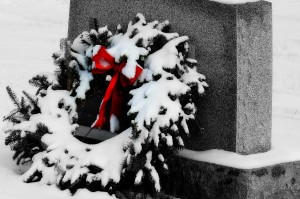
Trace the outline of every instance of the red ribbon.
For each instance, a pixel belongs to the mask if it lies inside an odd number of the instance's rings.
[[[141,66],[137,65],[134,77],[130,79],[123,74],[122,71],[126,64],[126,60],[120,63],[115,63],[115,58],[110,55],[107,51],[105,47],[101,47],[97,54],[93,56],[92,60],[95,62],[95,68],[92,69],[92,74],[102,74],[114,69],[114,73],[112,78],[105,93],[104,97],[100,106],[98,116],[96,120],[92,126],[94,128],[102,128],[107,121],[106,114],[108,107],[108,103],[111,102],[110,113],[110,118],[113,114],[118,118],[120,118],[122,114],[122,108],[124,97],[121,91],[121,87],[125,87],[133,85],[143,70]]]

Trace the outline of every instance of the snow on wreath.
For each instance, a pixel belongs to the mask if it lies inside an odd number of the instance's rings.
[[[32,182],[39,181],[48,185],[55,184],[62,189],[68,189],[74,194],[78,188],[86,188],[92,191],[107,191],[111,193],[126,188],[136,186],[148,193],[157,192],[161,190],[160,178],[168,173],[168,164],[174,152],[178,149],[184,147],[182,136],[189,133],[187,121],[194,118],[196,110],[194,99],[204,93],[204,87],[208,86],[203,75],[198,73],[196,69],[196,60],[188,58],[188,37],[169,32],[170,26],[168,21],[159,23],[158,21],[147,22],[142,14],[137,14],[135,21],[130,21],[125,32],[119,24],[115,34],[108,30],[107,26],[99,28],[95,22],[95,28],[80,35],[71,43],[65,41],[61,43],[61,50],[53,55],[57,69],[53,74],[41,73],[31,79],[29,83],[38,88],[34,96],[24,91],[24,96],[19,100],[11,88],[7,87],[8,94],[17,108],[4,118],[13,124],[7,127],[5,144],[10,145],[14,153],[13,157],[18,164],[29,163],[30,167],[23,175],[24,182]],[[99,90],[106,90],[94,127],[109,128],[111,132],[117,132],[117,136],[97,144],[86,144],[72,135],[78,127],[78,115],[76,109],[88,99],[97,94]],[[130,121],[124,123],[122,118],[125,113],[125,121]]]

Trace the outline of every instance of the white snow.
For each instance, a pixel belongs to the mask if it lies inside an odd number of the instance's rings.
[[[202,81],[206,79],[206,77],[205,76],[201,74],[196,71],[196,68],[187,68],[188,72],[182,75],[181,79],[184,83],[188,85],[191,84],[197,84],[198,89],[198,93],[200,94],[204,93],[205,90],[204,87],[209,87],[209,85],[204,81]],[[190,106],[193,106],[191,103]]]
[[[80,84],[76,89],[76,95],[77,93],[76,97],[78,98],[85,99],[86,95],[85,94],[90,88],[90,81],[94,80],[93,79],[93,77],[91,73],[86,70],[81,70],[77,69],[78,72],[80,77]]]
[[[144,175],[142,170],[139,170],[137,174],[136,173],[135,183],[133,184],[139,185],[141,182],[143,175]]]
[[[86,160],[86,165],[89,164],[99,165],[105,172],[107,172],[108,177],[114,181],[115,182],[119,182],[120,178],[121,171],[124,159],[124,154],[123,149],[127,142],[126,141],[130,135],[131,131],[131,129],[129,129],[110,139],[105,141],[98,145],[96,145],[92,149],[87,155]],[[93,180],[101,178],[103,176],[94,176],[91,174],[89,174],[89,178]],[[102,158],[97,158],[97,157],[101,157]]]
[[[114,133],[115,132],[119,130],[120,128],[120,126],[118,118],[113,114],[112,114],[110,118],[110,131]]]
[[[262,1],[260,0],[209,0],[211,1],[227,4],[240,4],[252,2]]]
[[[89,47],[90,47],[91,41],[89,36],[89,32],[85,31],[83,32],[79,35],[75,39],[72,44],[71,47],[72,50],[80,54],[84,55]],[[86,44],[81,42],[83,41],[82,40],[86,42]]]
[[[135,150],[137,154],[141,151],[141,147],[147,137],[155,142],[157,147],[159,143],[159,135],[161,135],[159,128],[169,126],[171,121],[178,121],[178,116],[183,116],[183,122],[194,117],[191,115],[186,115],[181,108],[181,106],[178,98],[173,101],[168,96],[169,92],[171,92],[170,94],[178,96],[185,94],[190,88],[186,85],[178,80],[177,78],[173,77],[174,78],[169,80],[165,78],[171,76],[172,78],[172,74],[165,74],[157,81],[152,81],[144,84],[140,87],[130,92],[133,96],[129,103],[131,107],[128,113],[137,113],[135,121],[140,129],[143,129],[140,137],[134,141]],[[144,122],[148,125],[150,125],[154,117],[156,121],[153,125],[151,131],[147,130],[144,126]],[[161,108],[166,109],[165,114],[161,115],[158,115],[161,109]],[[168,144],[174,143],[167,137]],[[151,103],[151,106],[148,104]]]
[[[46,0],[42,1],[38,0],[0,0],[0,26],[2,27],[0,33],[0,58],[0,110],[1,118],[14,108],[6,92],[5,87],[9,84],[19,95],[23,89],[33,94],[36,89],[28,84],[28,80],[38,73],[45,72],[50,82],[55,81],[54,77],[47,75],[55,69],[51,56],[53,52],[56,52],[59,48],[60,39],[66,37],[67,33],[67,29],[69,2],[68,0]],[[115,198],[114,196],[110,196],[106,193],[96,192],[93,193],[86,190],[79,190],[73,197],[68,190],[62,191],[54,186],[48,186],[42,183],[35,183],[27,184],[22,181],[22,175],[28,168],[26,167],[16,166],[12,159],[13,152],[6,146],[4,146],[4,133],[0,133],[0,198],[11,199],[38,199],[42,198],[47,199],[82,199],[95,198],[104,199]],[[52,128],[61,126],[59,120],[52,122]],[[3,132],[5,124],[1,121],[1,132]],[[44,120],[51,121],[50,116]],[[52,113],[53,116],[62,113]],[[51,180],[47,175],[45,179]],[[64,120],[62,115],[61,120]]]
[[[43,136],[42,141],[47,149],[33,157],[33,162],[29,169],[23,176],[24,181],[28,182],[32,176],[36,171],[41,172],[42,176],[41,183],[52,184],[61,182],[68,182],[75,183],[81,175],[87,174],[86,181],[100,181],[104,187],[111,180],[116,183],[120,181],[122,166],[125,158],[123,149],[131,132],[131,128],[112,138],[105,141],[100,144],[90,145],[84,143],[75,138],[72,134],[78,125],[73,123],[73,118],[77,117],[75,98],[69,95],[69,91],[63,90],[52,90],[51,85],[45,93],[47,95],[39,98],[38,102],[41,107],[41,113],[32,115],[29,120],[15,125],[11,128],[18,129],[23,129],[26,131],[35,132],[37,124],[42,123],[48,127],[50,133]],[[102,170],[94,174],[90,173],[89,165],[98,166]],[[43,163],[45,158],[49,164],[56,166],[48,167]],[[59,102],[63,103],[62,109],[58,107]]]
[[[145,60],[144,71],[139,80],[144,83],[142,86],[130,91],[132,98],[129,102],[130,108],[128,114],[136,114],[133,122],[136,126],[139,132],[138,136],[131,141],[135,154],[139,154],[142,149],[142,145],[146,142],[153,142],[157,148],[162,142],[170,147],[174,146],[174,140],[175,136],[171,136],[168,132],[162,132],[161,128],[167,128],[178,129],[178,125],[182,126],[186,133],[189,133],[188,127],[186,121],[190,119],[194,119],[194,114],[196,109],[192,101],[188,107],[191,108],[191,113],[183,110],[179,97],[184,96],[190,91],[192,86],[197,86],[200,94],[204,92],[203,86],[207,86],[207,84],[201,82],[206,78],[195,70],[191,69],[189,65],[182,65],[183,57],[182,52],[179,53],[176,47],[180,44],[184,44],[187,49],[188,36],[183,36],[179,37],[177,34],[173,34],[167,41],[162,48],[151,54]],[[141,20],[132,26],[142,29],[147,29],[146,34],[141,31],[132,39],[138,36],[143,38],[146,47],[149,35],[153,35],[164,34],[154,27],[159,23],[156,21],[146,24],[143,15],[137,15]],[[158,157],[153,157],[152,150],[146,153],[147,158],[145,168],[149,170],[152,181],[156,190],[160,190],[159,176],[156,168],[151,164],[151,160],[157,158],[162,161],[163,157],[161,154],[153,154]],[[189,74],[178,79],[173,73],[165,69],[176,69]],[[193,75],[190,71],[194,72],[195,77],[187,81],[189,75]],[[159,77],[156,81],[151,81],[153,76]],[[167,170],[168,166],[164,163],[163,167]],[[181,146],[183,145],[178,138],[177,140]],[[138,25],[145,23],[142,28]],[[139,181],[138,174],[135,179]],[[129,23],[129,29],[133,24]]]
[[[140,56],[144,56],[148,53],[146,49],[141,47],[137,47],[131,40],[128,35],[124,35],[120,40],[119,37],[114,37],[118,39],[114,39],[113,38],[111,46],[112,45],[107,51],[108,53],[114,57],[117,63],[120,62],[120,58],[125,55],[127,58],[126,64],[122,71],[122,72],[125,76],[129,78],[133,78],[135,75],[135,71],[137,64],[136,60],[138,60]]]
[[[166,44],[161,49],[150,55],[147,59],[145,63],[145,66],[149,68],[153,73],[154,75],[161,74],[163,69],[163,68],[170,69],[174,69],[177,63],[178,52],[176,48],[177,45],[184,42],[188,40],[188,36],[182,36],[171,40]],[[168,57],[168,59],[165,58]]]
[[[269,153],[246,156],[240,156],[227,152],[214,150],[196,154],[188,153],[193,158],[243,168],[256,167],[289,161],[300,160],[300,69],[299,65],[300,61],[300,12],[299,14],[300,4],[299,0],[273,0],[274,41],[273,74],[274,78],[273,95],[273,116],[272,149]],[[0,24],[1,28],[0,35],[0,94],[0,113],[2,117],[14,108],[4,88],[9,84],[19,94],[21,90],[36,91],[26,82],[34,75],[42,71],[53,72],[53,67],[51,54],[58,50],[60,38],[66,37],[67,31],[68,12],[69,0],[0,0]],[[107,199],[116,197],[100,192],[92,193],[86,190],[80,190],[73,196],[67,191],[58,190],[55,186],[48,186],[38,183],[27,184],[22,182],[21,175],[29,168],[15,166],[15,163],[11,160],[12,154],[8,146],[4,146],[4,134],[0,134],[0,197],[7,199],[30,199],[47,198],[68,199],[100,198]],[[4,128],[5,123],[1,122],[0,127]],[[234,2],[244,3],[243,0]],[[233,2],[228,0],[227,3]]]
[[[146,20],[142,14],[138,13],[136,17],[140,20],[134,24],[131,20],[128,25],[127,32],[123,35],[124,34],[119,34],[113,37],[112,36],[110,47],[107,49],[108,53],[114,57],[116,62],[120,62],[120,57],[127,56],[127,61],[125,66],[122,70],[122,73],[127,77],[132,79],[135,75],[135,69],[137,65],[136,61],[142,56],[146,56],[149,49],[143,48],[149,45],[150,40],[159,34],[163,35],[169,40],[178,37],[178,33],[164,33],[159,30],[154,26],[162,27],[166,22],[159,24],[157,20],[146,24]],[[143,47],[138,47],[135,45],[141,38],[142,40]],[[135,35],[131,35],[135,33]]]
[[[161,187],[160,188],[160,183],[159,176],[155,168],[151,163],[152,157],[152,151],[148,151],[146,155],[146,159],[145,168],[147,168],[150,172],[152,179],[154,182],[154,186],[157,191],[160,191]],[[138,172],[137,177],[139,177],[139,173]]]
[[[162,154],[159,154],[158,157],[160,161],[164,162],[164,158]]]
[[[111,82],[112,76],[111,75],[107,75],[105,79],[105,80],[109,82],[110,80]]]

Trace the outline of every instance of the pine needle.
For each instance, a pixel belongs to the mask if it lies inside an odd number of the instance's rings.
[[[8,94],[10,98],[13,102],[15,105],[16,106],[20,109],[21,108],[20,105],[19,100],[18,100],[16,95],[12,89],[8,86],[6,88]]]
[[[19,113],[19,109],[15,109],[8,114],[8,115],[3,118],[3,121],[8,120],[12,122],[14,121],[12,119],[15,114]]]
[[[33,98],[30,94],[25,91],[22,91],[24,95],[35,108],[37,105],[37,100]]]

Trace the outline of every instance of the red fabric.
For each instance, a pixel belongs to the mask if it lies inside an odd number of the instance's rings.
[[[143,69],[138,65],[136,67],[136,71],[134,77],[130,79],[126,77],[126,76],[122,74],[122,69],[125,67],[126,63],[125,61],[119,64],[114,61],[115,60],[107,51],[105,47],[101,47],[98,52],[92,59],[95,63],[95,67],[92,71],[92,74],[102,74],[114,69],[114,74],[109,84],[99,109],[98,117],[92,126],[94,128],[102,128],[109,118],[106,118],[106,113],[109,109],[108,105],[110,101],[111,103],[110,112],[109,117],[113,114],[119,119],[122,114],[122,108],[124,97],[121,91],[121,87],[125,87],[133,85],[141,73]]]

